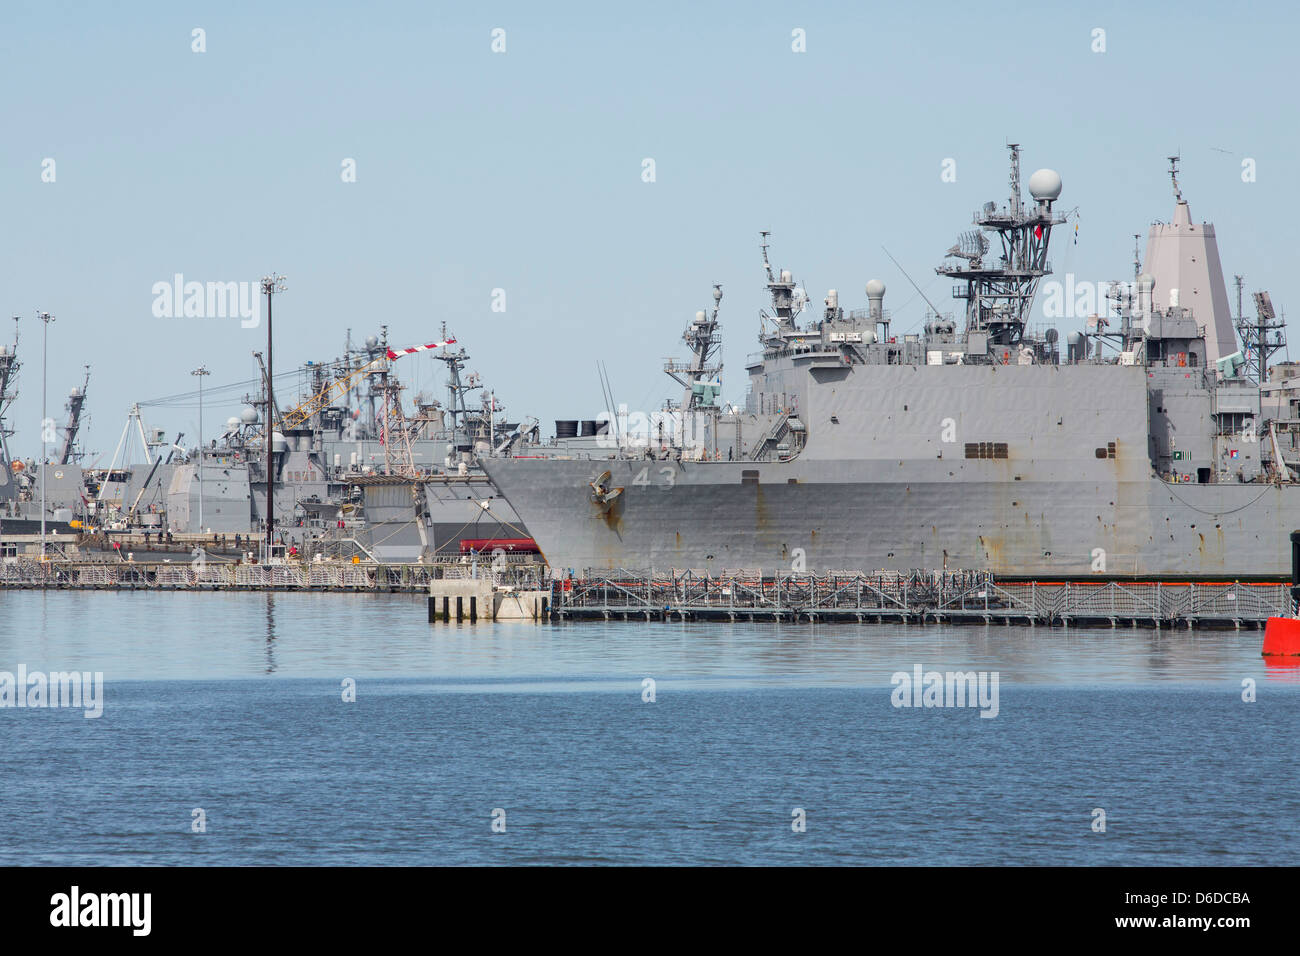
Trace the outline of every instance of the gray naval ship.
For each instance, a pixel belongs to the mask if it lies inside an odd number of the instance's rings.
[[[390,349],[385,330],[330,361],[311,363],[289,375],[302,379],[302,395],[282,409],[263,372],[260,391],[245,395],[241,414],[230,418],[218,437],[188,448],[159,428],[146,426],[141,405],[133,405],[109,464],[85,463],[77,442],[89,377],[70,394],[58,452],[46,461],[10,459],[6,413],[16,394],[18,339],[0,348],[0,548],[10,557],[39,534],[86,537],[78,551],[96,550],[96,535],[130,532],[162,547],[169,534],[216,536],[234,555],[253,546],[235,540],[265,528],[268,463],[265,421],[272,411],[270,471],[278,541],[332,557],[359,556],[387,562],[454,559],[500,549],[523,557],[537,548],[517,515],[488,482],[478,463],[482,457],[525,447],[536,440],[536,419],[508,422],[501,404],[465,366],[470,356],[443,328],[442,341],[405,349]],[[447,367],[446,403],[423,393],[404,404],[395,363],[405,356],[428,351]],[[193,408],[196,394],[184,394],[144,405]]]
[[[774,272],[762,247],[771,307],[760,315],[760,351],[745,364],[750,386],[742,407],[720,402],[718,309],[699,313],[684,335],[692,358],[665,368],[684,388],[682,399],[649,416],[612,412],[609,439],[598,453],[485,460],[486,472],[524,520],[553,569],[855,570],[967,568],[1009,576],[1212,578],[1285,575],[1290,566],[1286,531],[1300,525],[1300,396],[1295,364],[1268,362],[1285,340],[1267,292],[1255,294],[1258,317],[1249,318],[1231,315],[1213,225],[1194,222],[1172,163],[1174,218],[1150,227],[1144,272],[1135,251],[1134,281],[1107,283],[1100,307],[1062,342],[1056,328],[1030,328],[1030,309],[1041,280],[1052,272],[1047,245],[1066,218],[1055,210],[1063,186],[1057,172],[1039,169],[1028,180],[1029,203],[1022,200],[1018,146],[1012,146],[1009,198],[984,204],[936,271],[955,282],[954,297],[964,302],[963,322],[932,309],[918,334],[895,334],[879,280],[866,283],[867,309],[845,312],[832,290],[819,319],[801,323],[802,297],[790,271]]]

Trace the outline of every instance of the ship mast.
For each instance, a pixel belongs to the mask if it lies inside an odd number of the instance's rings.
[[[803,303],[801,296],[796,293],[796,284],[789,270],[780,270],[779,274],[774,274],[768,255],[770,231],[763,231],[761,244],[763,263],[767,278],[767,287],[771,297],[778,342],[783,339],[782,333],[797,333],[795,318],[802,309]],[[762,311],[761,315],[768,318],[766,311]],[[761,333],[760,338],[766,342],[765,336]]]
[[[13,346],[0,346],[0,470],[0,498],[10,497],[13,491],[13,485],[10,479],[11,472],[7,438],[14,433],[6,426],[5,415],[18,393],[10,390],[21,364],[17,358],[18,330],[19,316],[14,316],[15,328]]]
[[[693,356],[688,363],[680,363],[670,359],[665,362],[664,371],[685,389],[682,406],[685,411],[717,406],[722,365],[714,361],[720,352],[722,346],[718,316],[723,293],[720,283],[713,286],[714,305],[711,314],[700,310],[682,336]]]
[[[1239,317],[1237,329],[1245,355],[1247,376],[1261,386],[1267,383],[1269,358],[1287,345],[1284,334],[1285,321],[1278,319],[1269,293],[1265,291],[1253,293],[1257,316],[1253,323],[1240,314],[1240,276],[1238,282]],[[1271,331],[1274,337],[1269,337]]]
[[[73,388],[66,407],[69,415],[62,447],[59,457],[59,464],[68,465],[82,456],[75,449],[75,444],[80,426],[82,410],[86,399],[90,370],[90,366],[85,366],[85,376],[82,386]]]
[[[1021,200],[1018,144],[1010,144],[1010,196],[1007,205],[1000,208],[990,201],[972,216],[977,229],[965,232],[945,256],[959,261],[942,263],[935,271],[965,283],[954,288],[953,297],[967,300],[966,332],[969,340],[970,333],[986,333],[989,347],[1018,345],[1022,339],[1038,282],[1052,271],[1046,256],[1052,227],[1066,220],[1052,211],[1052,204],[1060,196],[1061,180],[1052,170],[1039,170],[1030,177],[1029,189],[1036,203],[1027,211]],[[1001,250],[994,250],[997,260],[986,264],[985,257],[990,254],[990,234],[997,236]]]
[[[480,387],[475,380],[463,384],[459,375],[470,357],[462,345],[455,353],[447,349],[440,350],[434,357],[448,366],[448,403],[447,412],[451,418],[451,429],[452,443],[459,450],[473,444],[468,429],[469,411],[465,401],[465,393]],[[443,341],[449,340],[445,321],[441,327]]]

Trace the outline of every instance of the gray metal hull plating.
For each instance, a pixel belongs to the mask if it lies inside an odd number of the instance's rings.
[[[553,569],[670,568],[794,570],[951,568],[1030,576],[1189,576],[1205,578],[1287,574],[1290,566],[1287,531],[1300,525],[1300,486],[1261,483],[1173,484],[1155,476],[1149,455],[1147,372],[1140,367],[1082,366],[1037,367],[901,367],[840,369],[797,398],[810,432],[805,451],[791,461],[559,460],[503,459],[484,462],[490,477],[529,528]],[[611,486],[625,489],[608,507],[594,503],[590,483],[608,468]],[[1006,445],[1005,458],[971,457],[971,443]]]
[[[1283,575],[1290,571],[1288,528],[1300,524],[1300,488],[1262,485],[1170,486],[1158,479],[1115,482],[955,482],[877,463],[810,468],[791,464],[673,463],[675,486],[633,487],[640,464],[632,462],[500,462],[488,464],[490,475],[523,516],[552,568],[582,570],[588,568],[676,568],[792,570],[949,568],[983,570],[1005,575],[1218,576]],[[588,482],[607,466],[625,490],[608,514],[591,504]],[[758,468],[758,484],[741,484],[741,470]]]

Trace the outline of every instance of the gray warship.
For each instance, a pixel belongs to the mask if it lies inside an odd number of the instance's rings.
[[[549,458],[498,457],[483,461],[487,473],[529,528],[553,571],[701,569],[707,572],[966,569],[1013,577],[1204,579],[1283,576],[1291,567],[1286,530],[1300,525],[1300,396],[1296,365],[1268,360],[1285,342],[1268,293],[1255,294],[1256,318],[1238,315],[1231,314],[1213,225],[1193,222],[1173,158],[1174,218],[1150,226],[1144,272],[1135,251],[1134,280],[1109,284],[1098,310],[1062,339],[1057,328],[1031,328],[1031,307],[1042,279],[1052,273],[1048,241],[1067,218],[1057,212],[1062,177],[1046,168],[1029,176],[1029,203],[1022,198],[1019,146],[1011,145],[1009,197],[984,204],[935,272],[954,281],[961,321],[931,306],[921,332],[896,335],[879,280],[866,283],[867,308],[845,312],[832,289],[819,319],[800,321],[803,298],[790,271],[773,271],[763,233],[763,263],[772,305],[759,316],[761,351],[747,360],[748,392],[741,406],[720,400],[718,288],[712,313],[699,312],[685,333],[691,359],[664,368],[683,387],[682,398],[647,416],[612,409],[605,448],[566,454],[561,440]]]
[[[349,336],[341,357],[308,364],[286,376],[300,379],[303,394],[282,409],[263,372],[259,389],[244,395],[241,413],[228,419],[219,436],[191,447],[144,422],[147,408],[162,406],[194,407],[195,393],[133,405],[109,463],[86,463],[77,443],[89,378],[71,392],[58,453],[45,461],[10,458],[5,414],[16,393],[18,338],[0,350],[0,544],[10,558],[43,533],[56,539],[55,553],[69,553],[62,542],[80,538],[75,551],[81,554],[110,547],[113,535],[130,535],[137,554],[141,538],[161,549],[174,536],[215,538],[233,555],[256,549],[244,539],[265,529],[267,417],[271,417],[272,481],[278,540],[307,554],[388,562],[445,561],[502,549],[518,556],[535,555],[535,545],[519,518],[489,483],[478,460],[536,441],[537,420],[507,421],[501,402],[465,367],[470,355],[443,327],[441,341],[402,349],[390,348],[385,329],[354,347]],[[447,368],[447,401],[421,393],[405,404],[394,364],[407,354],[432,351]]]

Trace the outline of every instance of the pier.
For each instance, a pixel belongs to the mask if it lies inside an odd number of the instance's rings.
[[[326,562],[258,564],[208,561],[201,564],[160,561],[8,561],[0,565],[0,589],[207,591],[269,591],[426,593],[439,582],[484,581],[488,587],[505,582],[522,587],[543,588],[544,572],[540,565],[515,565],[495,570],[485,564],[385,564],[370,562]]]
[[[632,571],[588,572],[582,577],[551,582],[550,620],[695,620],[801,622],[995,623],[1059,626],[1259,628],[1270,616],[1292,615],[1294,608],[1288,583],[1228,581],[1000,581],[984,572],[842,572],[766,575],[736,571],[713,575],[698,571],[683,570],[654,574]]]
[[[427,595],[429,622],[496,620],[748,621],[802,623],[968,623],[1064,626],[1182,628],[1261,628],[1269,617],[1294,617],[1297,608],[1288,581],[1137,581],[1130,580],[1004,581],[988,573],[951,571],[786,573],[674,571],[587,571],[581,577],[555,578],[540,564],[491,565],[483,563],[392,564],[342,561],[273,563],[134,561],[34,561],[8,559],[0,567],[0,589],[206,591],[286,591],[350,593],[406,593]]]

